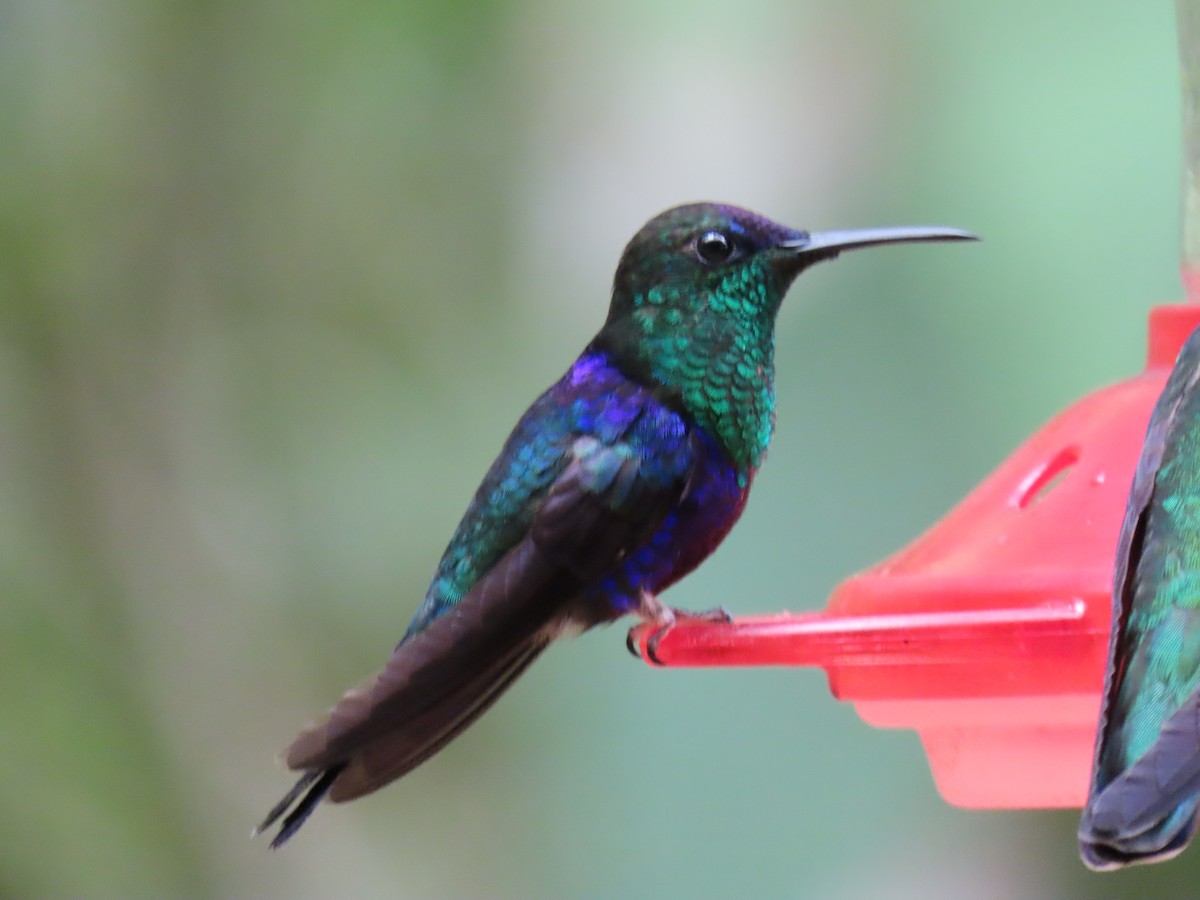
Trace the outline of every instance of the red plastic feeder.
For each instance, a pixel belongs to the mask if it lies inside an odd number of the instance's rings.
[[[729,623],[681,622],[661,637],[655,654],[667,666],[819,666],[826,670],[833,695],[853,703],[860,716],[872,726],[915,728],[921,736],[939,792],[951,804],[979,808],[1080,807],[1086,795],[1108,641],[1113,563],[1118,533],[1149,416],[1184,340],[1200,323],[1200,304],[1157,307],[1150,313],[1147,369],[1140,375],[1087,396],[1046,424],[928,532],[884,562],[839,584],[824,612],[740,617]],[[638,626],[631,636],[645,656],[646,626]]]

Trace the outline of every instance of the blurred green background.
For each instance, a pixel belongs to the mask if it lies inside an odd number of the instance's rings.
[[[8,0],[0,12],[0,894],[10,897],[509,897],[1090,898],[1188,895],[1200,877],[1200,850],[1164,866],[1101,877],[1085,873],[1075,853],[1076,812],[980,813],[950,809],[937,797],[915,734],[869,729],[810,670],[653,671],[626,656],[623,625],[555,647],[475,729],[398,785],[352,806],[323,808],[287,850],[273,855],[249,830],[292,781],[274,759],[299,726],[380,665],[420,599],[444,542],[515,417],[568,364],[603,319],[610,277],[622,245],[650,214],[687,199],[735,201],[802,228],[934,222],[976,229],[985,244],[859,253],[804,276],[780,316],[778,435],[745,517],[719,554],[668,598],[691,609],[723,604],[738,612],[818,608],[839,579],[899,547],[938,517],[1038,424],[1082,393],[1140,369],[1147,307],[1178,298],[1179,97],[1173,10],[1168,3],[758,0],[746,4],[629,0],[570,8],[540,0],[482,3],[69,3]]]

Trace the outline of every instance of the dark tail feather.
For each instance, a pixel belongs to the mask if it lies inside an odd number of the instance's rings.
[[[544,642],[535,641],[515,654],[495,669],[482,672],[450,698],[409,723],[410,729],[403,728],[363,748],[344,763],[307,770],[254,830],[254,836],[264,832],[282,817],[279,831],[270,843],[271,850],[280,848],[298,831],[326,795],[334,802],[341,802],[370,792],[404,774],[439,750],[486,710],[544,648]],[[335,782],[338,789],[328,795]]]
[[[286,764],[294,771],[306,773],[266,819],[260,830],[287,814],[271,847],[279,847],[299,828],[322,797],[333,803],[355,799],[393,781],[439,750],[484,712],[561,630],[559,622],[570,621],[563,606],[579,592],[579,578],[543,555],[529,536],[503,557],[452,609],[403,640],[378,674],[344,694],[328,715],[301,731],[286,752]]]
[[[361,748],[348,759],[330,797],[333,802],[344,802],[374,791],[407,773],[441,749],[484,713],[532,662],[547,645],[540,639],[533,640],[493,666],[479,671],[453,692],[440,698],[436,706],[406,722],[402,722],[392,732]]]
[[[340,765],[321,770],[314,770],[304,773],[289,792],[275,805],[254,831],[255,836],[270,828],[295,803],[295,808],[284,818],[279,831],[269,845],[271,849],[277,849],[285,844],[301,827],[327,792],[344,767]]]

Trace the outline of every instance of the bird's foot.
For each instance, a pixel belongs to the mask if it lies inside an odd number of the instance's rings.
[[[656,665],[664,665],[657,653],[657,647],[663,637],[681,620],[724,624],[732,621],[732,614],[722,606],[700,611],[694,611],[672,607],[662,603],[656,596],[647,593],[642,596],[642,602],[638,612],[652,629],[645,643],[645,659]],[[636,626],[627,635],[627,648],[634,657],[643,658],[634,639]]]
[[[696,611],[678,608],[672,608],[677,622],[680,618],[709,623],[726,624],[733,621],[733,614],[725,607],[719,606],[704,610]]]

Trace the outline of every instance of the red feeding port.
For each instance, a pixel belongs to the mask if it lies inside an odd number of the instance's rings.
[[[1081,806],[1086,794],[1108,641],[1112,569],[1118,533],[1149,416],[1183,342],[1200,323],[1200,304],[1156,307],[1150,314],[1147,369],[1140,375],[1090,394],[1047,423],[930,530],[887,560],[840,583],[823,612],[740,617],[729,623],[682,621],[659,639],[655,656],[665,666],[818,666],[826,670],[833,695],[854,704],[862,719],[875,726],[913,728],[920,734],[939,791],[948,803],[981,809]],[[637,627],[631,637],[645,656],[646,626]]]

